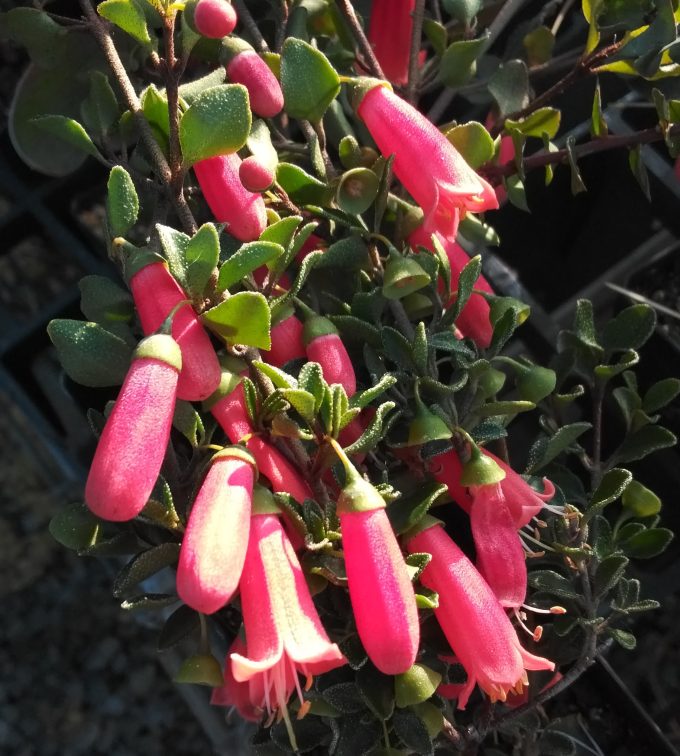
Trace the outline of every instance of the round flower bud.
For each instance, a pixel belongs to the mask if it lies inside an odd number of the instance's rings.
[[[231,34],[235,27],[238,19],[235,9],[227,0],[199,0],[194,11],[194,24],[197,31],[202,35],[209,38],[220,39]]]
[[[243,160],[239,168],[239,177],[243,185],[248,191],[255,192],[262,192],[268,189],[274,181],[275,175],[271,168],[255,156],[250,156]]]

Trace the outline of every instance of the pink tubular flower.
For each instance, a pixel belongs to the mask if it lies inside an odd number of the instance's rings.
[[[175,405],[178,379],[182,364],[180,349],[171,336],[156,334],[141,341],[136,350],[125,380],[98,443],[85,488],[85,501],[94,514],[106,520],[125,521],[135,518],[146,504],[159,474],[168,444]]]
[[[265,361],[274,366],[279,367],[292,360],[304,357],[306,353],[303,341],[303,323],[292,313],[271,328],[271,350],[263,350],[262,354]]]
[[[411,105],[395,94],[385,85],[377,84],[364,95],[357,112],[368,128],[383,156],[395,155],[394,172],[425,213],[424,230],[429,234],[436,232],[454,241],[460,217],[468,211],[479,212],[499,207],[493,188],[472,170],[459,153],[435,125]]]
[[[241,159],[237,153],[209,158],[195,163],[193,167],[205,199],[211,211],[218,222],[227,224],[227,231],[241,242],[257,240],[266,227],[267,221],[264,200],[260,194],[248,191],[242,184],[239,177]]]
[[[187,303],[175,313],[172,323],[172,335],[182,351],[182,371],[179,378],[177,392],[178,398],[189,401],[199,401],[207,398],[216,390],[220,379],[220,366],[211,341],[191,305]],[[169,271],[165,262],[158,261],[146,265],[133,274],[129,283],[144,334],[149,335],[157,331],[174,307],[188,298]]]
[[[220,39],[232,33],[238,20],[236,12],[230,2],[226,0],[199,0],[194,11],[194,25],[199,33],[207,38]]]
[[[432,554],[432,559],[421,575],[421,583],[439,594],[439,605],[434,613],[454,653],[468,674],[468,680],[458,699],[458,708],[464,709],[476,683],[494,701],[505,701],[510,690],[519,693],[528,682],[525,670],[554,669],[554,664],[547,659],[530,654],[521,646],[515,630],[500,604],[479,572],[437,522],[433,522],[408,540],[407,548],[410,553],[425,552]]]
[[[324,379],[328,384],[336,383],[342,385],[349,398],[356,392],[356,379],[353,364],[341,339],[337,330],[329,319],[316,315],[305,322],[303,335],[306,346],[306,354],[310,361],[315,361],[321,365]]]
[[[372,6],[368,34],[368,38],[375,52],[376,56],[385,75],[390,82],[400,85],[407,84],[413,22],[412,14],[415,7],[415,0],[374,0]]]
[[[462,464],[455,450],[451,449],[443,454],[433,457],[429,463],[428,467],[430,472],[437,481],[446,485],[450,496],[465,512],[469,513],[472,507],[473,499],[467,488],[461,484]]]
[[[304,575],[294,551],[276,515],[272,514],[253,514],[246,558],[240,585],[241,603],[246,634],[247,656],[241,653],[231,653],[231,673],[236,682],[261,685],[262,697],[257,706],[272,711],[285,710],[287,699],[296,686],[302,700],[298,676],[299,672],[309,678],[343,665],[346,661],[336,644],[331,643],[322,625],[311,597]],[[251,686],[251,702],[256,703],[253,699]]]
[[[222,42],[221,60],[225,66],[227,75],[231,82],[243,84],[248,91],[252,111],[264,118],[270,118],[276,115],[283,109],[284,99],[280,84],[263,58],[245,41],[237,38],[230,38]]]
[[[189,606],[203,614],[212,614],[227,604],[238,586],[244,562],[250,524],[251,502],[255,473],[252,460],[246,452],[238,448],[224,450],[215,455],[191,509],[180,552],[176,583],[179,597]]]
[[[479,348],[489,348],[493,334],[493,329],[490,319],[490,306],[486,300],[481,294],[473,293],[456,320],[456,325],[464,336],[471,338]],[[460,245],[451,239],[436,233],[436,238],[440,242],[448,257],[451,270],[451,282],[452,296],[450,300],[444,303],[446,307],[450,306],[454,301],[460,274],[470,258]],[[409,244],[415,248],[419,246],[432,250],[433,245],[431,237],[424,231],[424,226],[419,226],[409,237]],[[484,277],[480,276],[475,283],[474,288],[493,295],[494,291]]]
[[[502,483],[475,487],[473,494],[474,500],[470,514],[470,519],[477,557],[477,567],[503,607],[513,609],[519,609],[526,599],[527,585],[527,570],[524,550],[508,505],[503,494]]]

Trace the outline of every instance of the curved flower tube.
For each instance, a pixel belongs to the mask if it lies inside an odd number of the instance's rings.
[[[322,369],[324,380],[329,384],[337,383],[343,386],[348,397],[356,393],[356,377],[352,362],[335,326],[326,317],[314,316],[305,322],[303,336],[306,347],[306,353],[309,360],[319,363]]]
[[[178,380],[182,364],[180,348],[170,335],[155,334],[142,340],[134,353],[132,362],[112,411],[107,420],[96,449],[85,487],[85,502],[94,514],[103,519],[113,521],[126,521],[135,518],[146,504],[158,477],[168,444],[175,405]]]
[[[187,303],[177,311],[173,317],[171,333],[182,351],[182,371],[179,377],[177,392],[178,398],[189,401],[202,401],[213,393],[219,384],[221,371],[215,350],[208,335],[191,305]],[[163,261],[158,261],[146,265],[135,272],[129,280],[129,284],[144,334],[149,335],[157,331],[175,306],[188,298]]]
[[[235,681],[241,683],[251,681],[262,686],[262,698],[256,705],[269,711],[285,711],[286,703],[292,690],[291,683],[299,689],[298,672],[308,677],[326,672],[347,663],[336,644],[332,643],[323,628],[297,557],[276,515],[272,514],[255,514],[252,518],[249,542],[240,587],[241,603],[246,634],[247,656],[242,653],[231,653],[231,673]]]
[[[257,114],[266,118],[274,117],[283,109],[284,99],[280,84],[267,64],[253,48],[240,51],[226,64],[226,73],[231,82],[242,84],[248,91],[251,109]]]
[[[364,95],[356,111],[368,128],[383,156],[388,157],[394,153],[394,172],[424,213],[424,231],[428,234],[438,232],[447,239],[455,240],[460,218],[467,212],[480,212],[499,207],[493,188],[471,168],[439,129],[414,107],[391,91],[385,83],[378,82]]]
[[[517,634],[504,610],[479,572],[442,528],[440,523],[431,518],[424,524],[424,529],[407,539],[406,546],[409,553],[424,552],[432,554],[432,559],[423,572],[420,579],[423,585],[439,593],[439,605],[434,613],[454,653],[467,672],[468,679],[458,698],[458,708],[464,709],[476,684],[494,701],[505,701],[510,690],[520,693],[528,682],[526,670],[555,669],[551,661],[527,652],[520,644]]]
[[[193,168],[205,199],[213,215],[218,222],[227,224],[227,232],[242,242],[257,240],[266,227],[267,221],[265,204],[261,194],[248,191],[242,184],[239,175],[241,160],[237,153],[213,157],[194,163]]]
[[[178,595],[187,605],[204,614],[212,614],[228,603],[238,586],[245,558],[250,524],[251,504],[255,475],[254,464],[247,453],[238,448],[224,450],[216,454],[191,508],[180,552],[176,580]]]

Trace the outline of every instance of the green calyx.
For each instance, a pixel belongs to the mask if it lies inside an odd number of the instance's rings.
[[[216,391],[203,402],[203,406],[204,410],[208,411],[214,407],[219,401],[233,392],[241,381],[241,376],[237,373],[227,369],[223,369],[221,376],[220,383]]]
[[[406,446],[419,446],[431,441],[448,439],[452,437],[452,432],[444,420],[434,413],[429,410],[420,397],[418,385],[416,382],[415,392],[416,410],[415,416],[409,426],[409,432]]]
[[[556,385],[556,373],[552,370],[532,363],[527,360],[520,362],[511,358],[502,356],[495,359],[501,361],[510,366],[515,373],[515,383],[521,399],[537,403],[553,392]]]
[[[407,296],[401,301],[407,314],[412,320],[419,320],[432,315],[434,307],[431,298],[419,291],[417,291]]]
[[[140,248],[136,247],[122,237],[118,237],[112,240],[113,253],[123,261],[124,275],[127,283],[140,271],[149,265],[161,262],[167,267],[167,261],[160,255],[146,248]]]
[[[214,455],[210,462],[212,466],[216,461],[224,459],[237,459],[252,466],[254,474],[254,478],[257,479],[258,475],[258,470],[256,462],[252,454],[242,446],[238,445],[234,445],[225,447]]]
[[[335,440],[328,438],[343,465],[345,471],[346,481],[345,485],[341,491],[337,501],[337,514],[345,514],[384,509],[386,505],[385,501],[372,484],[363,478],[348,458],[344,451]]]
[[[471,443],[471,454],[470,458],[463,466],[460,482],[463,486],[468,487],[492,485],[501,482],[507,475],[500,466],[490,457],[482,453],[478,446],[470,439]]]
[[[277,505],[273,494],[270,490],[258,483],[253,487],[252,506],[252,515],[265,515],[269,514],[280,515],[281,511]]]
[[[133,359],[153,359],[164,362],[180,372],[182,368],[182,357],[180,348],[176,341],[170,335],[157,333],[147,337],[140,341],[133,355]]]
[[[199,654],[190,657],[185,660],[175,676],[174,681],[178,683],[184,683],[205,685],[211,687],[221,687],[224,683],[221,666],[215,657],[209,654]]]
[[[338,330],[329,319],[322,316],[315,315],[304,322],[303,336],[304,344],[309,345],[315,339],[327,335],[338,335]]]
[[[404,542],[407,542],[418,534],[435,526],[444,526],[444,522],[429,514],[425,514],[417,523],[404,534]]]
[[[385,267],[382,291],[385,298],[393,300],[401,299],[425,287],[430,284],[430,277],[414,258],[402,256],[395,251],[391,251]]]
[[[357,112],[366,94],[376,87],[380,86],[385,87],[391,90],[393,89],[392,85],[387,81],[370,77],[357,77],[348,83],[350,103],[355,112]]]
[[[219,54],[219,58],[221,65],[226,66],[238,55],[243,52],[249,51],[253,51],[254,49],[249,43],[242,39],[230,36],[222,39]]]

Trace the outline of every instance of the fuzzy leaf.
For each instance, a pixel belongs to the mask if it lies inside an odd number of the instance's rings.
[[[137,221],[139,212],[139,199],[132,179],[127,171],[121,166],[114,166],[110,173],[107,185],[107,197],[106,204],[109,229],[112,237],[124,237]]]

